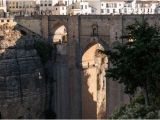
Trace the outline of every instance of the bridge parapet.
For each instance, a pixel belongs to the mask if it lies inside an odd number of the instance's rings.
[[[41,24],[42,20],[41,22],[41,17],[40,16],[38,17],[16,17],[15,20],[17,23],[19,25],[25,28],[26,28],[31,31],[39,35],[42,35]]]

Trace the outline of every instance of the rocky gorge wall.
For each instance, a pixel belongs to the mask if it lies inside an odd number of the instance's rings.
[[[7,119],[12,118],[12,119],[19,118],[44,118],[44,112],[47,108],[47,89],[46,80],[45,78],[43,66],[35,48],[35,38],[38,36],[29,35],[22,31],[16,29],[15,26],[11,26],[7,24],[5,24],[0,26],[0,117],[3,118]]]

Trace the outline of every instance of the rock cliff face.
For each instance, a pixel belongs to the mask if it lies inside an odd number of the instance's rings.
[[[10,26],[6,24],[0,26],[0,113],[2,118],[41,118],[43,117],[43,113],[46,108],[46,83],[43,70],[43,67],[41,63],[40,58],[37,54],[37,52],[34,46],[34,42],[35,36],[27,35],[25,32],[18,30],[15,29],[14,26]]]

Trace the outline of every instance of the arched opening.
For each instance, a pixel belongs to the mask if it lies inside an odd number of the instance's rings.
[[[106,113],[106,85],[105,70],[107,69],[108,65],[107,66],[108,61],[107,56],[103,54],[102,54],[98,51],[99,49],[104,50],[104,47],[100,44],[96,42],[89,44],[82,56],[82,118],[87,119],[93,119],[100,118],[104,118],[104,117]]]
[[[54,30],[53,41],[54,44],[61,43],[66,43],[67,41],[67,31],[65,26],[61,24],[58,24],[55,28],[54,26],[55,32]]]

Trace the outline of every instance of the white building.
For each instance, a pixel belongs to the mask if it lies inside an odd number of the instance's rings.
[[[81,10],[80,14],[85,14],[83,15],[91,14],[91,7],[90,7],[88,2],[80,2],[80,10]]]
[[[67,15],[67,10],[66,6],[62,3],[63,4],[58,3],[54,5],[53,8],[52,14],[55,15]]]
[[[35,12],[36,6],[36,0],[8,0],[6,1],[7,7],[7,11],[15,15],[30,15]]]
[[[89,2],[89,6],[91,7],[91,14],[100,14],[101,12],[101,0],[84,0],[88,2]]]
[[[3,12],[7,12],[6,1],[7,0],[0,0],[0,10],[5,11]]]
[[[135,13],[136,14],[155,14],[156,12],[157,7],[158,9],[159,3],[160,1],[156,0],[144,0],[146,1],[142,0],[137,0],[136,4]]]
[[[81,14],[86,15],[91,14],[92,10],[91,12],[91,7],[90,7],[88,2],[82,2],[84,1],[80,2],[76,2],[72,4],[67,7],[67,13],[71,15],[76,15]]]
[[[159,0],[101,0],[101,14],[155,14],[157,10],[157,14],[159,10],[158,8],[159,4]]]
[[[6,8],[6,3],[8,11],[14,12],[15,13],[21,11],[26,13],[27,12],[28,13],[36,11],[35,13],[42,14],[50,14],[52,13],[54,15],[65,15],[70,14],[74,15],[81,14],[85,15],[94,14],[108,15],[113,14],[117,15],[120,14],[151,14],[160,13],[160,0],[6,0],[0,0],[0,10],[7,11]]]
[[[39,8],[40,12],[48,11],[52,11],[53,9],[53,4],[54,6],[53,0],[44,0],[39,0]],[[55,1],[56,1],[57,4],[58,0],[55,0],[54,0]]]
[[[105,1],[107,0],[102,0],[101,3],[101,14],[119,14],[123,13],[124,8],[125,4],[124,0],[109,0]]]

